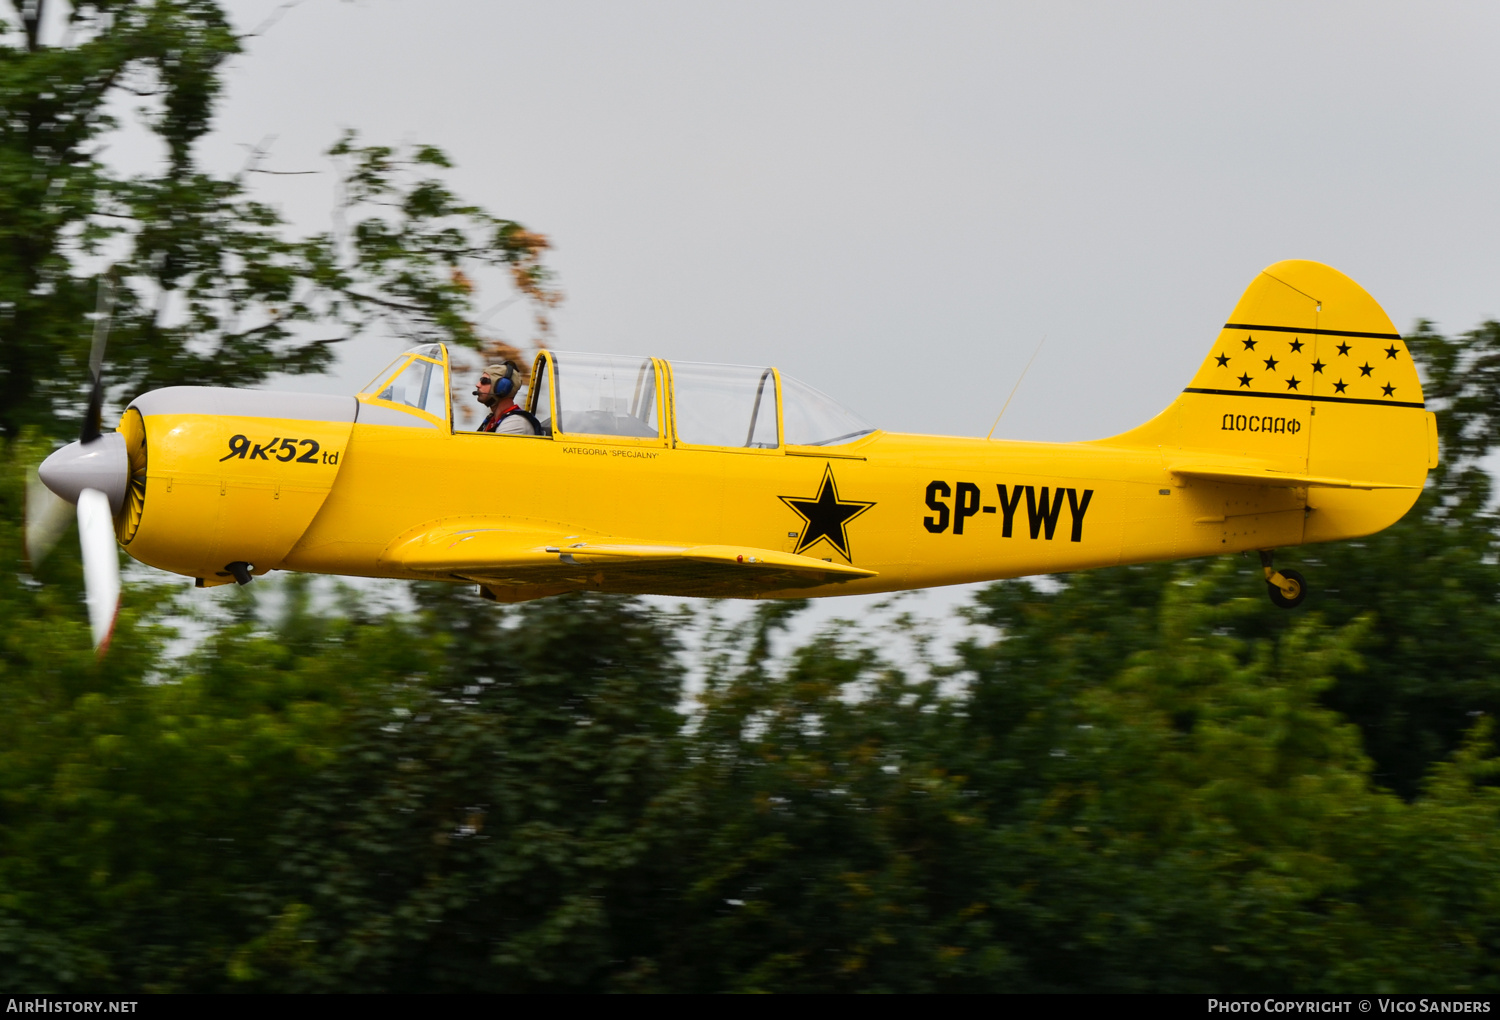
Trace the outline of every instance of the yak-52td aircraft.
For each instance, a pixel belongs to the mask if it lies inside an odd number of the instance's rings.
[[[530,438],[454,430],[449,357],[441,343],[412,348],[354,397],[197,387],[165,387],[136,397],[111,435],[97,433],[54,453],[40,469],[46,486],[78,507],[96,644],[107,640],[119,597],[115,540],[137,560],[214,586],[278,570],[472,583],[488,598],[511,603],[578,590],[753,598],[802,597],[887,591],[1250,550],[1260,550],[1272,601],[1294,607],[1307,593],[1302,576],[1276,570],[1269,553],[1279,547],[1365,536],[1395,522],[1412,506],[1438,456],[1436,427],[1405,344],[1379,305],[1347,276],[1316,262],[1286,260],[1256,276],[1183,393],[1155,419],[1112,439],[1056,444],[897,434],[873,428],[820,392],[772,369],[545,351],[535,359],[527,404],[546,434]]]

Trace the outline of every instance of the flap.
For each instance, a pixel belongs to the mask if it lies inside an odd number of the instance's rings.
[[[1196,478],[1213,481],[1283,488],[1318,487],[1371,490],[1380,489],[1421,489],[1420,485],[1345,479],[1271,470],[1249,462],[1237,462],[1221,461],[1186,462],[1172,464],[1168,469],[1171,474],[1186,478]]]
[[[505,521],[470,518],[440,522],[397,540],[382,554],[383,561],[432,578],[469,580],[498,589],[521,588],[546,594],[583,589],[621,592],[714,597],[752,597],[761,593],[814,587],[877,575],[873,571],[780,551],[740,545],[702,545],[581,535]]]

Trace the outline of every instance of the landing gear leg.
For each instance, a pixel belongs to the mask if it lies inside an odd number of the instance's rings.
[[[1287,609],[1295,608],[1303,602],[1307,594],[1307,583],[1302,575],[1294,570],[1277,571],[1273,562],[1273,550],[1261,550],[1259,554],[1267,584],[1269,597],[1273,604],[1280,608]]]

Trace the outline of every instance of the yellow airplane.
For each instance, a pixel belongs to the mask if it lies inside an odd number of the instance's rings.
[[[827,396],[772,369],[543,351],[533,365],[528,406],[548,434],[524,437],[454,430],[448,351],[436,343],[407,351],[355,397],[175,386],[142,394],[127,407],[116,432],[60,449],[40,469],[47,487],[78,506],[85,546],[108,527],[132,558],[213,586],[277,570],[474,583],[487,598],[514,603],[576,590],[754,598],[802,597],[887,591],[1253,550],[1260,550],[1272,600],[1296,606],[1307,592],[1300,574],[1276,571],[1269,554],[1276,548],[1364,536],[1393,524],[1412,506],[1438,457],[1436,428],[1409,352],[1384,311],[1360,286],[1332,268],[1310,261],[1284,261],[1256,276],[1183,393],[1159,416],[1124,434],[1097,441],[1057,444],[887,433],[869,426]],[[116,597],[106,581],[93,609],[96,643],[106,640]]]

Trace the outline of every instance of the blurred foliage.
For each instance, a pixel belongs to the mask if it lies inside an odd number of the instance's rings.
[[[251,186],[269,154],[256,149],[238,173],[220,177],[201,167],[197,156],[221,93],[224,65],[243,48],[221,4],[205,0],[11,0],[15,16],[0,25],[0,436],[15,438],[28,425],[58,437],[74,430],[86,384],[89,329],[100,274],[112,265],[118,279],[106,379],[116,393],[131,395],[166,384],[253,385],[273,373],[318,372],[332,364],[332,345],[374,329],[422,342],[441,340],[476,347],[472,275],[487,268],[499,269],[534,308],[542,332],[558,295],[542,262],[547,239],[458,198],[441,180],[450,163],[442,152],[420,144],[403,150],[361,143],[351,131],[331,147],[340,193],[330,231],[295,238],[275,207],[255,198]],[[128,109],[161,148],[158,170],[122,175],[105,158]]]
[[[644,954],[653,934],[648,923],[660,892],[671,887],[676,869],[663,844],[673,830],[672,792],[679,760],[681,670],[669,631],[648,611],[633,602],[587,596],[536,603],[499,615],[475,595],[442,589],[422,591],[423,614],[402,639],[431,656],[435,668],[388,685],[361,708],[337,760],[287,802],[281,824],[266,833],[280,863],[256,894],[278,923],[236,957],[229,976],[260,988],[307,990],[491,991],[591,989]]]
[[[1257,564],[1243,557],[1115,569],[989,586],[967,607],[971,637],[937,648],[923,621],[888,610],[878,625],[834,624],[808,641],[789,638],[803,602],[764,603],[735,623],[609,596],[573,596],[502,608],[448,585],[417,586],[403,612],[295,577],[215,596],[208,612],[162,588],[132,585],[109,658],[91,657],[75,558],[57,554],[34,579],[8,568],[0,590],[0,980],[16,988],[79,991],[866,991],[1493,992],[1500,987],[1500,792],[1491,725],[1498,703],[1495,522],[1482,472],[1495,397],[1459,367],[1483,357],[1500,329],[1489,323],[1462,339],[1422,332],[1412,346],[1432,377],[1451,451],[1416,508],[1398,525],[1366,540],[1283,553],[1317,585],[1302,612],[1271,608]],[[18,563],[21,469],[44,443],[12,442],[0,480],[0,560]],[[682,701],[690,663],[697,693]]]

